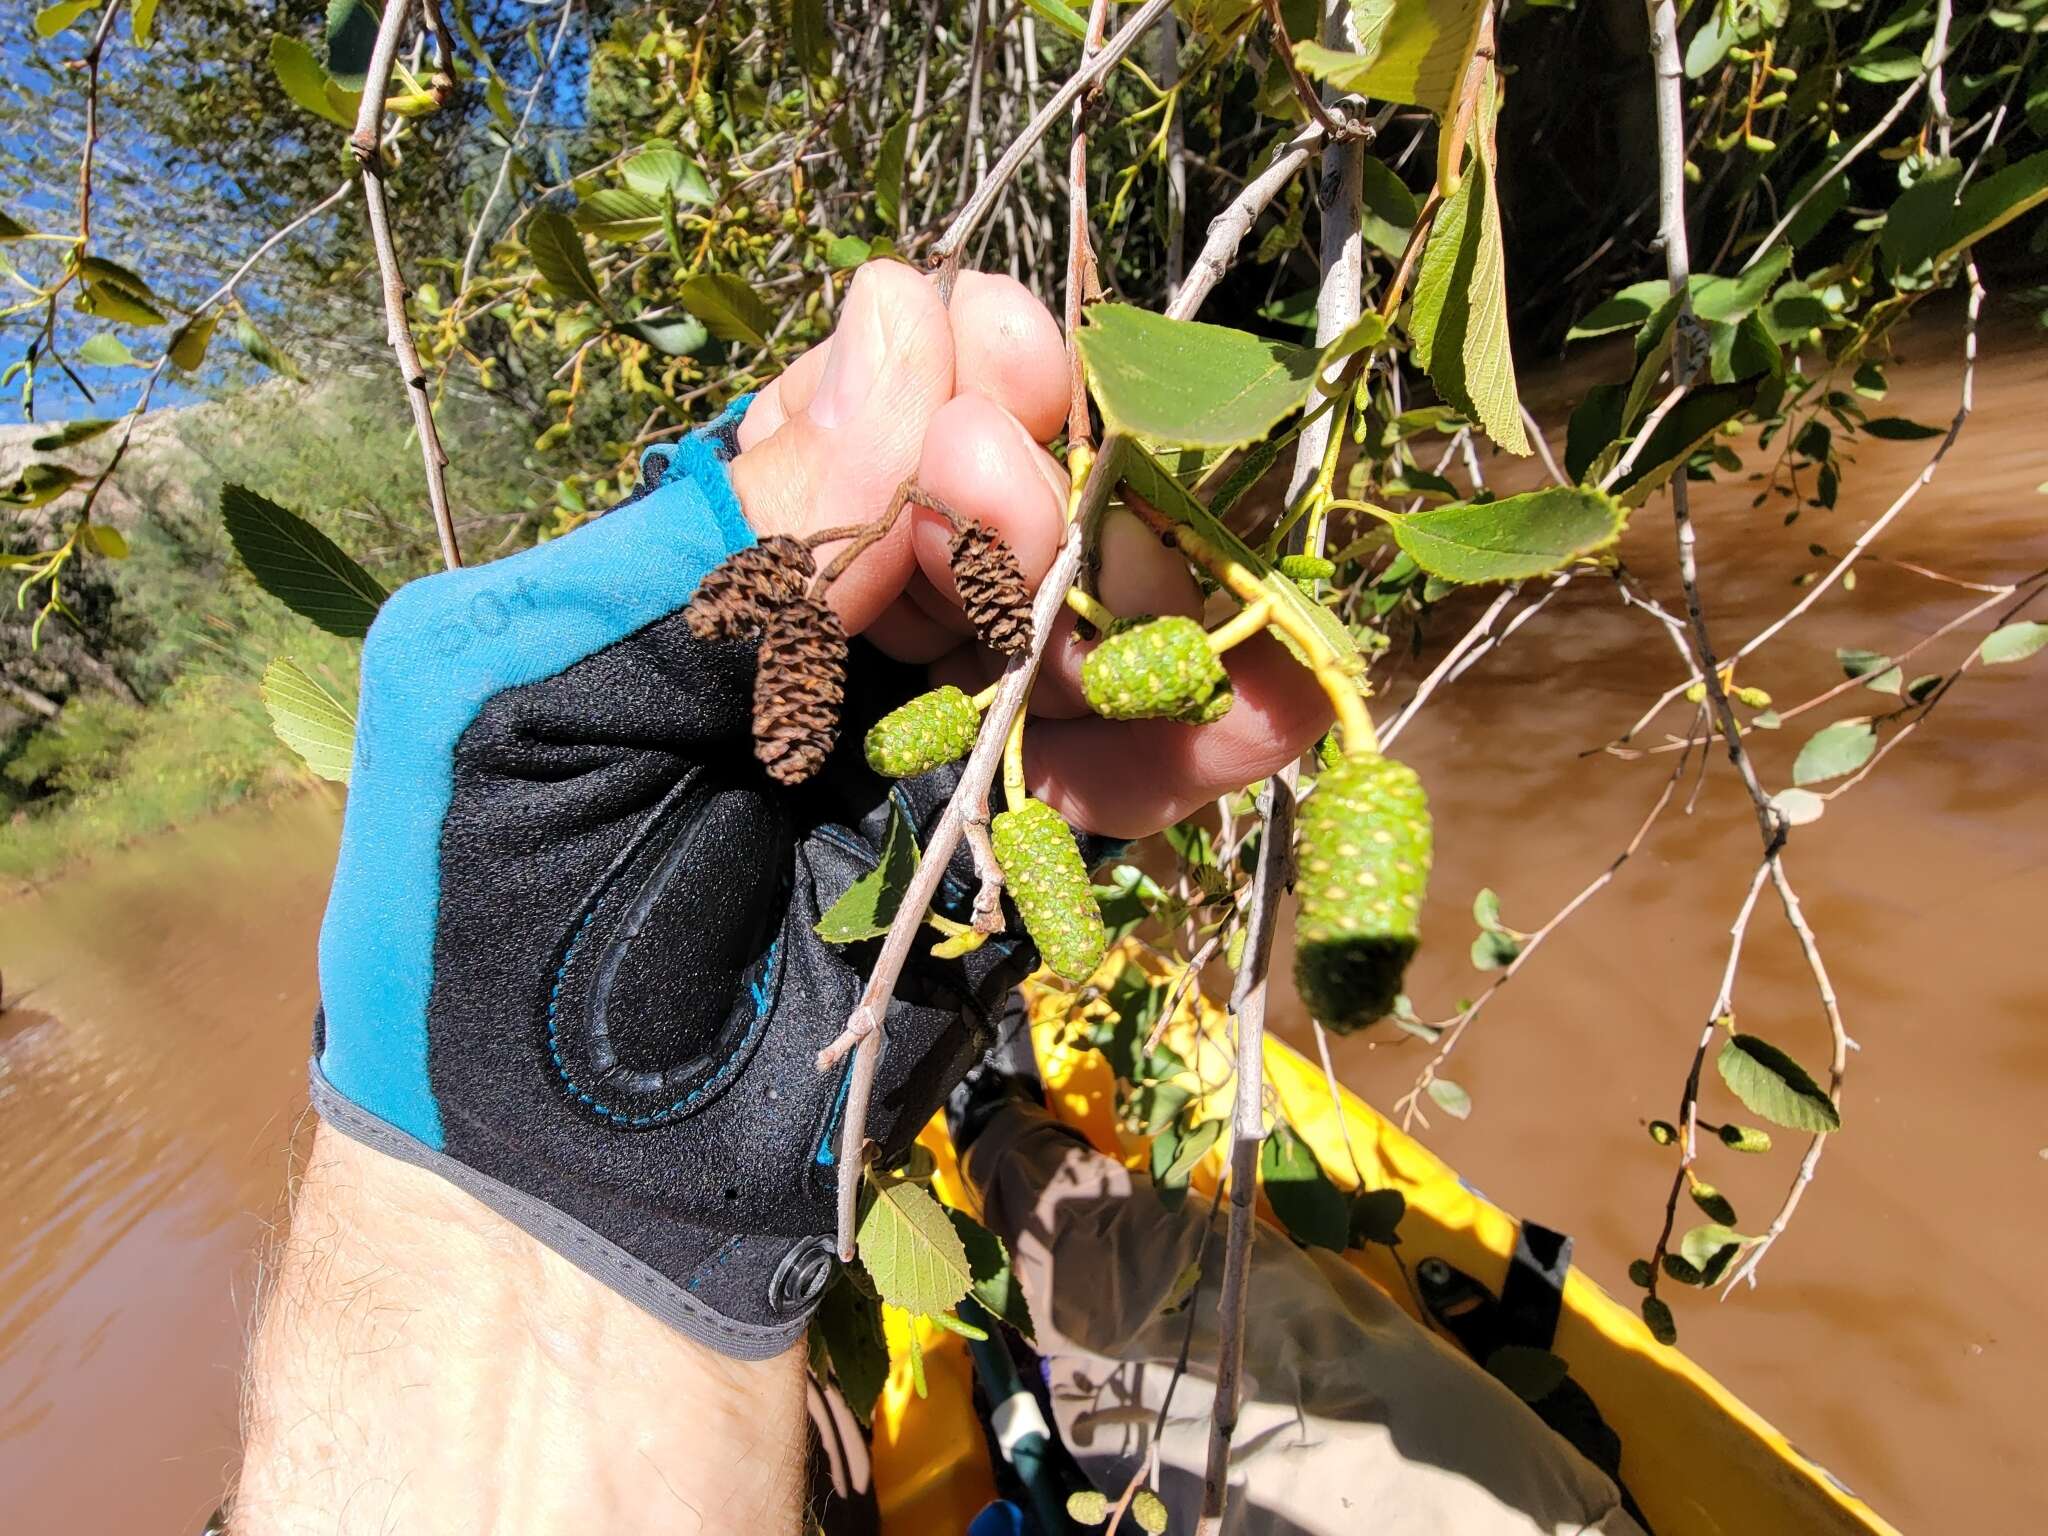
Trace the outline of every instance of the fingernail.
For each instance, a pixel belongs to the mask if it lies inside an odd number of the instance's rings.
[[[830,355],[809,408],[811,421],[827,429],[839,427],[861,412],[878,381],[886,356],[886,346],[875,286],[856,279],[849,292],[848,300],[834,333]]]

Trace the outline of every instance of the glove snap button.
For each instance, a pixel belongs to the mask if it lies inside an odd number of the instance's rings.
[[[787,1316],[806,1310],[818,1299],[833,1277],[836,1261],[836,1250],[832,1241],[824,1237],[811,1237],[800,1241],[787,1251],[770,1281],[768,1299],[771,1310],[778,1315]]]

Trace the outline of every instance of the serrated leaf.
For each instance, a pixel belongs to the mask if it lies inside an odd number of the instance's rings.
[[[265,591],[324,630],[345,638],[365,635],[387,594],[382,585],[321,531],[299,515],[240,485],[224,485],[220,498],[221,516],[239,557]]]
[[[715,337],[722,340],[764,347],[775,320],[771,311],[744,280],[727,274],[701,273],[684,282],[679,296],[685,308],[704,322]]]
[[[1263,439],[1275,423],[1303,404],[1315,384],[1319,358],[1315,349],[1271,340],[1226,327],[1176,319],[1122,304],[1098,304],[1091,307],[1078,340],[1093,394],[1111,427],[1160,446],[1230,449]]]
[[[1826,726],[1807,741],[1795,759],[1793,777],[1796,785],[1805,786],[1850,773],[1867,763],[1876,750],[1877,739],[1874,725],[1867,720],[1844,720]]]
[[[882,851],[875,868],[855,881],[816,924],[816,932],[828,942],[840,945],[885,935],[896,915],[903,895],[917,867],[920,855],[913,829],[892,798]]]
[[[588,302],[603,307],[603,296],[584,251],[579,233],[568,218],[555,210],[543,208],[534,213],[527,227],[527,246],[542,280],[555,295],[566,300]]]
[[[1342,1252],[1349,1245],[1350,1212],[1344,1197],[1329,1180],[1310,1146],[1283,1120],[1279,1120],[1260,1146],[1259,1176],[1275,1214],[1290,1234],[1305,1244]]]
[[[868,1425],[889,1373],[889,1355],[879,1301],[861,1291],[848,1272],[840,1273],[822,1296],[813,1326],[820,1333],[832,1373],[849,1408],[864,1426]]]
[[[882,1175],[874,1179],[873,1196],[859,1226],[857,1237],[860,1260],[885,1301],[915,1315],[937,1315],[947,1312],[969,1293],[973,1277],[964,1244],[942,1208],[923,1185]]]
[[[1472,1103],[1469,1093],[1458,1084],[1444,1077],[1435,1077],[1430,1080],[1427,1091],[1434,1102],[1448,1114],[1462,1121],[1470,1116]]]
[[[1978,648],[1979,659],[1988,664],[2008,664],[2026,659],[2048,645],[2048,623],[2021,621],[2005,625],[1989,634]]]
[[[1440,207],[1415,280],[1409,323],[1415,354],[1444,398],[1478,423],[1504,451],[1525,455],[1531,452],[1522,418],[1509,333],[1504,251],[1492,155],[1493,95],[1490,75],[1473,120],[1472,142],[1478,166]]]
[[[56,429],[33,439],[30,445],[34,451],[43,452],[58,451],[98,437],[116,424],[114,419],[82,419],[64,424]]]
[[[1828,1096],[1793,1058],[1761,1038],[1740,1033],[1732,1035],[1716,1057],[1717,1070],[1732,1092],[1750,1111],[1775,1124],[1816,1134],[1840,1129],[1840,1114]]]
[[[1579,487],[1553,487],[1488,503],[1464,503],[1423,510],[1390,519],[1388,525],[1398,545],[1429,575],[1463,584],[1511,581],[1551,572],[1615,542],[1626,519],[1623,509],[1606,493]]]
[[[1034,1337],[1034,1325],[1008,1251],[999,1236],[963,1212],[947,1207],[945,1213],[963,1243],[972,1277],[970,1294],[982,1308],[1029,1340]]]
[[[219,323],[220,315],[218,311],[212,311],[187,321],[173,336],[168,347],[168,353],[173,365],[186,372],[195,372],[202,366],[213,335]]]
[[[354,712],[287,657],[278,657],[267,666],[261,682],[261,694],[275,732],[319,778],[346,784],[349,780],[355,729]]]
[[[885,232],[894,233],[900,226],[901,202],[910,120],[906,113],[885,131],[878,147],[874,170],[875,205],[877,219]]]
[[[329,77],[308,46],[297,39],[280,34],[272,38],[269,51],[271,67],[288,98],[300,108],[339,126],[353,127],[353,118],[338,105],[329,91]]]

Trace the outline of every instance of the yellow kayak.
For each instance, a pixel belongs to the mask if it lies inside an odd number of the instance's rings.
[[[1682,1352],[1656,1343],[1637,1314],[1574,1267],[1566,1279],[1553,1349],[1622,1440],[1621,1474],[1658,1536],[1824,1536],[1830,1533],[1894,1533],[1894,1528]],[[1324,1072],[1285,1044],[1267,1040],[1264,1069],[1279,1112],[1313,1148],[1333,1183],[1353,1188],[1353,1157],[1368,1187],[1398,1189],[1406,1199],[1399,1251],[1412,1266],[1434,1256],[1498,1292],[1516,1241],[1518,1221],[1468,1188],[1453,1169],[1347,1090],[1334,1103]],[[960,1532],[996,1494],[981,1429],[973,1413],[973,1368],[960,1338],[930,1325],[912,1323],[889,1309],[890,1376],[874,1415],[874,1476],[884,1529],[891,1536]],[[1119,1127],[1115,1114],[1115,1077],[1101,1053],[1081,1041],[1072,996],[1050,988],[1027,987],[1038,1057],[1053,1112],[1109,1154],[1144,1167],[1150,1140]],[[1183,1004],[1166,1037],[1223,1105],[1229,1098],[1225,1011],[1196,996]],[[1351,1264],[1424,1322],[1389,1248],[1375,1244],[1345,1255]],[[936,1190],[950,1203],[963,1204],[963,1189],[941,1119],[920,1138],[940,1162]],[[908,1329],[920,1328],[928,1393],[920,1400],[911,1387]],[[1228,1146],[1218,1145],[1193,1176],[1195,1188],[1212,1191]],[[1096,981],[1102,987],[1126,964],[1155,968],[1128,946],[1112,955]]]

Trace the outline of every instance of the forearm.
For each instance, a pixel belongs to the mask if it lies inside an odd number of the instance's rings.
[[[755,1365],[732,1360],[689,1342],[449,1184],[323,1128],[316,1138],[270,1284],[251,1357],[245,1462],[230,1528],[240,1536],[301,1532],[741,1531],[770,1536],[796,1529],[802,1492],[805,1413],[800,1350]]]

